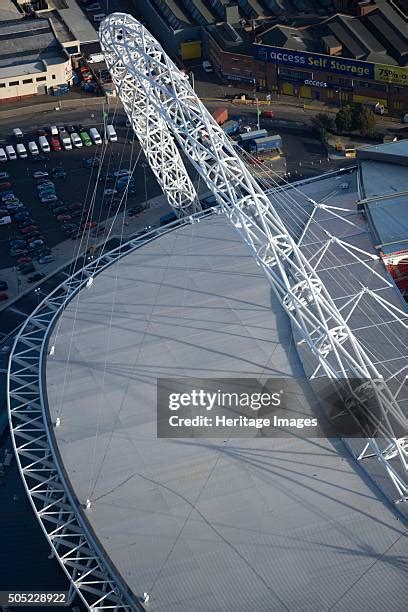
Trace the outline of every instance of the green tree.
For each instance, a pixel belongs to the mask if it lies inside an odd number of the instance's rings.
[[[376,125],[376,117],[374,112],[369,108],[363,106],[360,110],[356,117],[356,129],[358,129],[363,136],[370,135],[374,133]]]
[[[311,119],[312,128],[318,135],[321,140],[325,142],[327,138],[327,132],[334,131],[334,122],[331,116],[323,113],[319,113]]]
[[[348,104],[339,110],[335,118],[335,122],[337,129],[340,133],[347,132],[351,131],[354,127],[355,119],[353,110]]]

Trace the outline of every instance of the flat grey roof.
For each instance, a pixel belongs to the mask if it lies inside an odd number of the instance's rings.
[[[342,443],[296,437],[273,439],[258,438],[217,440],[199,439],[168,440],[156,438],[156,381],[158,376],[254,377],[302,375],[303,370],[298,357],[287,318],[249,252],[224,217],[217,216],[171,232],[133,252],[95,278],[92,288],[81,292],[65,309],[49,343],[57,345],[55,356],[47,361],[47,391],[52,421],[61,416],[61,426],[54,430],[64,465],[79,501],[92,500],[92,509],[85,515],[113,563],[136,594],[149,593],[154,612],[230,612],[240,610],[324,610],[361,612],[363,606],[373,612],[402,609],[408,593],[402,562],[404,527],[370,487],[345,453]],[[333,186],[321,185],[322,195]]]
[[[64,0],[64,4],[66,4],[68,8],[60,8],[56,9],[62,19],[75,38],[82,43],[98,40],[98,35],[95,28],[78,5],[75,0]],[[48,10],[43,11],[37,11],[38,14],[47,17]]]
[[[368,220],[377,246],[381,246],[381,251],[386,254],[408,249],[408,212],[407,204],[408,140],[398,141],[364,148],[358,151],[361,196],[369,200],[365,205]]]

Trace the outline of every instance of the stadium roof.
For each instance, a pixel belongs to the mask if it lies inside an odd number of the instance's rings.
[[[64,466],[80,504],[91,498],[93,504],[86,515],[101,544],[135,594],[149,593],[155,610],[170,612],[312,609],[359,610],[363,601],[371,610],[399,609],[407,594],[403,568],[396,560],[403,554],[403,527],[351,463],[341,442],[311,439],[301,435],[271,440],[260,437],[241,439],[156,439],[156,377],[300,377],[304,372],[287,318],[252,256],[222,215],[172,231],[140,248],[96,277],[91,289],[80,292],[65,310],[49,343],[58,345],[55,356],[47,361],[47,392],[52,421],[61,416],[61,426],[54,430]],[[344,192],[335,178],[304,187],[306,194],[318,201],[344,201]],[[356,199],[356,180],[351,179],[346,201]],[[338,288],[335,298],[343,304],[348,287]],[[315,400],[306,389],[303,400],[312,408]],[[330,254],[323,262],[330,280]],[[345,238],[353,240],[358,231],[349,231]],[[300,205],[309,204],[306,196],[299,197]],[[325,228],[330,229],[334,218],[328,219]],[[359,311],[357,320],[362,324],[363,311]],[[307,239],[314,236],[310,225]],[[282,215],[290,213],[282,204]],[[343,259],[343,266],[354,264]]]

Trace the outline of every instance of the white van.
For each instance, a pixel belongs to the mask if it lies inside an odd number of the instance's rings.
[[[28,147],[30,152],[33,156],[35,156],[39,154],[39,150],[35,141],[31,141],[28,143]]]
[[[89,130],[89,134],[93,142],[98,145],[102,144],[102,140],[100,135],[97,129],[96,128],[92,128]]]
[[[15,137],[17,140],[21,140],[23,137],[23,133],[21,129],[19,128],[14,128],[13,131],[13,133]]]
[[[116,132],[113,126],[114,125],[107,125],[106,130],[107,139],[111,142],[117,142],[118,139],[117,136]]]
[[[65,131],[61,131],[60,129],[60,137],[61,143],[65,151],[66,150],[72,150],[72,143],[69,134]]]
[[[13,146],[11,145],[7,145],[6,147],[6,151],[7,155],[10,160],[16,160],[17,158],[16,152]]]
[[[45,153],[49,153],[50,151],[50,146],[46,137],[44,136],[40,136],[39,139],[39,144],[41,148],[41,150]]]
[[[99,22],[103,21],[106,17],[106,14],[104,13],[98,13],[94,15],[93,16],[92,18],[94,22]]]
[[[83,145],[82,141],[78,134],[76,132],[72,132],[74,133],[71,133],[71,140],[73,145],[78,148],[82,147]]]
[[[24,145],[25,144],[19,143],[16,146],[16,150],[19,157],[19,158],[23,159],[27,158],[27,151]]]
[[[7,156],[5,151],[4,148],[0,148],[0,163],[2,163],[7,162]]]

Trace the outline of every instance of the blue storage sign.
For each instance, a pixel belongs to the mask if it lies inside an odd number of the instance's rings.
[[[360,78],[374,80],[374,72],[375,64],[354,60],[306,52],[289,50],[284,48],[254,44],[254,59],[260,61],[268,62],[284,66],[294,67],[300,69],[304,68],[317,71],[330,72],[353,78]]]

